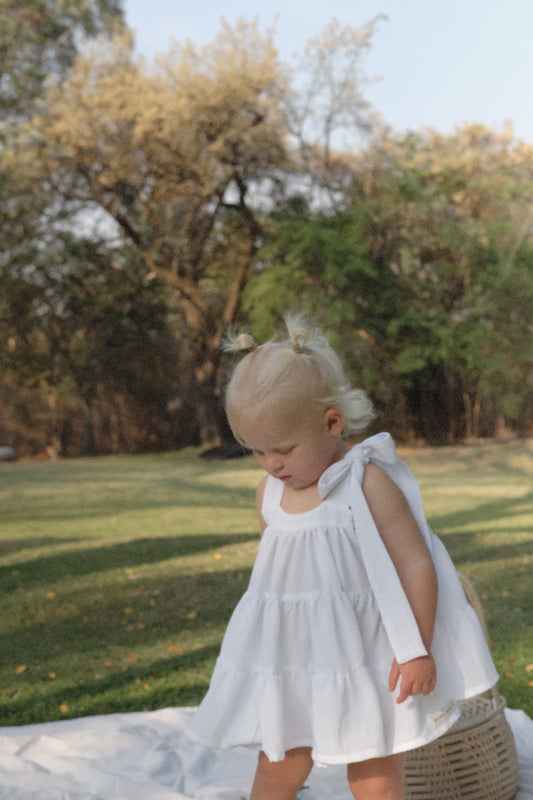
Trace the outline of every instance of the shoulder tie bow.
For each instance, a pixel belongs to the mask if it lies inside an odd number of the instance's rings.
[[[403,491],[402,483],[414,481],[418,490],[417,481],[408,468],[398,457],[391,436],[385,432],[367,439],[351,448],[344,458],[330,466],[322,475],[318,484],[318,490],[322,500],[347,479],[348,498],[365,568],[393,651],[399,664],[427,654],[415,617],[402,586],[397,572],[374,522],[361,487],[365,465],[371,460],[383,468]],[[400,469],[403,480],[398,480],[395,474]],[[420,526],[419,514],[415,515]]]

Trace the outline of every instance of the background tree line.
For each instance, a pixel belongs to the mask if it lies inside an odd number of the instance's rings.
[[[289,307],[309,312],[337,344],[356,383],[371,392],[382,425],[406,441],[418,437],[440,443],[493,434],[504,427],[523,433],[533,421],[533,238],[533,147],[503,132],[469,124],[449,136],[430,131],[400,135],[383,127],[364,99],[362,64],[381,17],[356,30],[333,21],[291,66],[280,60],[270,31],[262,33],[253,22],[222,23],[219,35],[205,48],[177,44],[152,65],[137,57],[118,0],[30,1],[0,0],[0,114],[0,224],[4,247],[0,256],[0,444],[14,445],[21,456],[51,448],[64,455],[172,449],[192,445],[210,446],[229,438],[219,400],[228,366],[219,346],[229,325],[248,325],[259,338],[268,337]]]

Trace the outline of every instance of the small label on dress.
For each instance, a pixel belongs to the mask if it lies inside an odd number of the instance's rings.
[[[433,713],[430,717],[435,727],[438,727],[444,723],[456,709],[456,705],[455,701],[451,700],[443,709]]]

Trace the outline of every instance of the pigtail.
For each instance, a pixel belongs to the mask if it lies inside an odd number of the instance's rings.
[[[258,345],[250,334],[244,333],[236,334],[230,331],[226,336],[222,344],[222,347],[225,352],[236,352],[248,350],[250,352],[252,352],[258,348]]]
[[[293,344],[293,352],[300,353],[304,352],[305,346],[306,343],[312,334],[303,315],[297,314],[287,314],[284,318],[285,323],[289,337]]]

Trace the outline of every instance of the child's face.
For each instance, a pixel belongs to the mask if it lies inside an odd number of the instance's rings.
[[[278,412],[268,412],[259,419],[253,414],[242,413],[236,426],[239,437],[254,453],[263,469],[275,477],[280,479],[291,489],[297,490],[307,488],[317,483],[323,472],[333,463],[342,458],[347,448],[340,436],[344,422],[342,413],[336,409],[329,409],[298,414],[294,413],[285,418]]]

